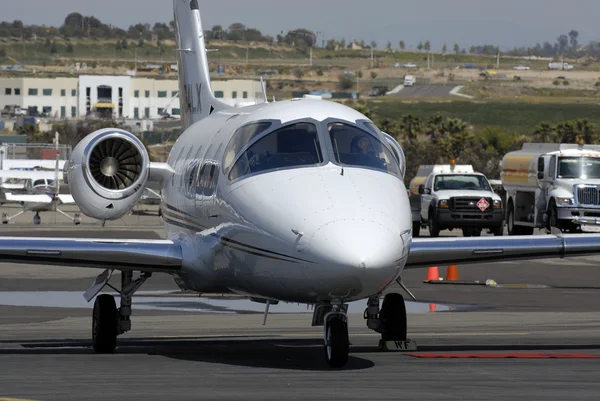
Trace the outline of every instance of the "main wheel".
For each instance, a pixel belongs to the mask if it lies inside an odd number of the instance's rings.
[[[549,232],[550,231],[552,230],[550,229],[554,227],[560,229],[558,222],[557,215],[556,204],[555,206],[554,201],[553,200],[549,208],[548,215],[548,224],[547,228]]]
[[[329,322],[326,322],[325,353],[327,363],[334,368],[341,368],[347,363],[349,354],[349,340],[347,323],[340,318],[333,317]]]
[[[509,204],[508,216],[507,217],[508,234],[511,236],[518,235],[517,230],[517,228],[514,223],[514,209],[512,204]]]
[[[407,341],[407,316],[405,304],[403,296],[397,293],[390,293],[385,296],[379,316],[383,327],[382,334],[382,341]]]
[[[92,324],[92,340],[94,351],[98,353],[113,353],[116,347],[116,341],[118,333],[118,313],[115,300],[113,296],[106,294],[101,294],[96,299],[94,304]]]

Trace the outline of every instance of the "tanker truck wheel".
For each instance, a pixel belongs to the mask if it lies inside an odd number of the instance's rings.
[[[549,208],[548,213],[548,231],[551,231],[551,228],[554,227],[561,229],[558,225],[557,212],[556,206],[554,202],[555,201],[552,201]]]

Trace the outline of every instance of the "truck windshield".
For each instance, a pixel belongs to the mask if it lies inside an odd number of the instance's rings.
[[[479,190],[492,191],[487,180],[484,176],[480,175],[457,174],[455,175],[447,174],[449,175],[439,175],[435,177],[434,186],[434,191],[447,190]]]
[[[578,157],[560,157],[558,163],[558,167],[557,178],[566,178],[589,179],[596,179],[600,178],[600,158]]]

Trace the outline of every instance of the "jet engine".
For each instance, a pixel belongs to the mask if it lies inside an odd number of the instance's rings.
[[[90,217],[101,220],[116,220],[128,213],[142,195],[149,175],[150,165],[149,155],[141,141],[135,135],[120,129],[110,128],[96,131],[83,139],[74,149],[70,160],[65,165],[65,180],[75,201],[83,213]]]

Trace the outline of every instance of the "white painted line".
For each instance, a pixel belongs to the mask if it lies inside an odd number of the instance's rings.
[[[465,86],[461,85],[459,86],[457,86],[450,91],[450,95],[466,98],[471,99],[475,98],[472,96],[459,93],[459,91]]]

